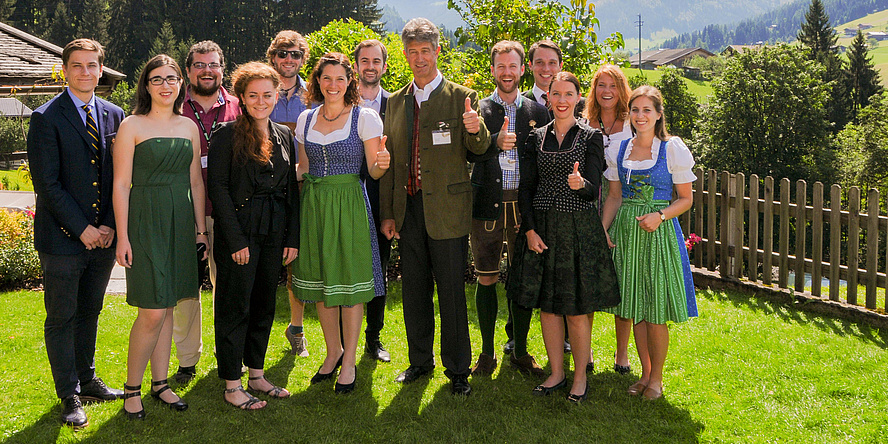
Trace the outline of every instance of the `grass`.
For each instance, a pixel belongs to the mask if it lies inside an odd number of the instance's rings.
[[[267,357],[269,379],[286,385],[293,395],[289,400],[274,401],[262,412],[240,412],[222,402],[222,386],[215,373],[211,299],[204,293],[204,351],[197,380],[176,390],[190,405],[189,411],[178,413],[162,407],[146,396],[147,421],[129,422],[120,414],[122,401],[85,407],[92,425],[77,433],[61,425],[42,338],[42,292],[20,291],[0,294],[0,373],[0,439],[10,443],[77,442],[509,442],[882,442],[888,431],[886,387],[888,383],[888,333],[836,319],[812,315],[743,295],[701,291],[698,295],[701,317],[671,328],[672,342],[666,368],[665,399],[651,403],[627,396],[625,390],[637,376],[622,376],[608,370],[614,348],[611,316],[598,315],[592,334],[599,368],[590,380],[590,400],[580,407],[570,406],[562,397],[534,398],[529,391],[538,381],[519,375],[506,364],[491,379],[472,378],[474,393],[467,399],[452,397],[440,363],[432,379],[400,387],[392,378],[408,365],[399,284],[394,284],[382,337],[394,357],[390,365],[359,359],[357,391],[348,396],[334,396],[330,382],[310,387],[308,381],[323,359],[321,332],[313,309],[307,310],[306,328],[311,357],[294,359],[282,334],[289,318],[284,290],[278,292],[278,309]],[[127,333],[136,314],[121,295],[108,295],[101,318],[96,359],[99,374],[112,386],[120,387],[124,381]],[[546,361],[537,320],[531,328],[530,351],[544,365]],[[473,298],[469,297],[469,319],[475,354],[480,347]],[[501,303],[496,345],[504,343],[505,307]],[[636,375],[639,364],[630,345],[631,364]]]
[[[709,97],[713,92],[710,81],[694,80],[682,77],[688,87],[688,91],[696,97],[699,103],[708,103]],[[659,80],[662,76],[663,72],[656,70],[642,70],[643,74],[647,77],[649,83],[652,84]],[[638,74],[638,70],[629,68],[630,69],[624,69],[624,73],[629,77],[631,77]]]
[[[24,191],[33,191],[33,183],[23,181],[18,171],[16,170],[0,170],[0,183],[5,183],[7,180],[9,183],[9,189],[13,190]]]

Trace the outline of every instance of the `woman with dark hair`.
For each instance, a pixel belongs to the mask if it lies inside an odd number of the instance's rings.
[[[205,192],[201,175],[199,133],[191,120],[181,115],[181,108],[184,98],[181,70],[173,59],[165,55],[156,55],[143,68],[137,87],[137,104],[133,114],[121,123],[114,146],[114,184],[113,201],[118,240],[116,251],[118,264],[126,268],[128,304],[138,307],[138,314],[130,332],[124,400],[124,411],[127,417],[137,419],[146,417],[140,398],[141,382],[150,359],[152,378],[152,396],[179,412],[188,407],[168,386],[167,377],[171,348],[173,309],[179,299],[199,297],[197,282],[197,268],[193,250],[185,247],[196,243],[206,245],[207,241],[204,213]]]
[[[604,174],[610,185],[607,198],[602,211],[602,222],[609,231],[609,240],[620,279],[622,303],[608,312],[634,321],[634,337],[642,369],[641,379],[629,387],[628,394],[652,400],[662,397],[663,369],[667,353],[669,336],[667,322],[683,322],[697,314],[693,282],[683,236],[677,217],[691,208],[693,201],[691,184],[696,178],[692,171],[694,160],[689,150],[680,138],[670,136],[666,131],[661,93],[654,87],[642,86],[634,91],[629,100],[629,115],[635,136],[606,150],[607,169]],[[678,197],[673,201],[673,189]]]
[[[549,106],[555,116],[552,122],[531,132],[520,156],[519,207],[522,217],[520,231],[515,250],[516,255],[509,272],[508,297],[519,305],[530,308],[540,308],[543,337],[552,373],[544,382],[533,389],[535,395],[546,396],[565,386],[567,382],[563,362],[564,317],[567,321],[574,364],[573,382],[566,399],[576,404],[587,398],[586,364],[590,361],[590,324],[588,314],[619,303],[620,297],[616,274],[603,227],[594,206],[598,195],[604,160],[601,132],[577,120],[573,113],[580,96],[580,83],[572,73],[561,71],[552,78],[548,93]]]
[[[592,128],[599,129],[602,133],[605,152],[610,146],[617,146],[621,141],[632,137],[631,127],[628,117],[628,102],[631,92],[631,88],[625,75],[619,67],[611,64],[604,64],[594,73],[584,112],[584,116]],[[628,345],[632,324],[630,319],[615,316],[616,349],[613,367],[614,371],[621,374],[628,374],[631,370],[628,358]],[[594,370],[594,356],[590,356],[590,362],[587,368],[588,372]],[[594,314],[590,314],[590,326],[592,323]]]
[[[240,66],[232,75],[233,92],[239,98],[242,113],[235,121],[222,124],[210,139],[208,165],[208,190],[213,206],[213,217],[217,232],[214,249],[217,266],[217,288],[214,302],[216,347],[219,377],[225,381],[224,401],[245,410],[262,409],[267,404],[245,391],[241,383],[242,364],[248,367],[248,390],[253,393],[261,393],[273,398],[285,398],[291,395],[288,391],[269,382],[264,375],[264,362],[275,311],[275,298],[281,266],[289,264],[296,256],[299,245],[298,213],[299,206],[294,165],[296,152],[288,127],[270,121],[269,117],[276,103],[280,80],[275,70],[264,63],[252,62]]]
[[[335,393],[348,393],[355,389],[356,351],[363,314],[363,304],[386,291],[380,263],[376,232],[365,188],[359,178],[362,162],[366,162],[371,177],[378,180],[389,167],[390,155],[385,149],[385,138],[382,134],[383,124],[378,114],[370,108],[357,106],[361,101],[351,63],[345,55],[338,53],[327,53],[319,60],[312,73],[306,99],[306,103],[321,103],[318,107],[303,112],[297,121],[296,134],[300,153],[297,174],[306,179],[302,191],[303,210],[301,227],[302,253],[293,266],[293,287],[298,298],[304,301],[316,301],[318,314],[325,337],[326,357],[321,367],[311,380],[313,384],[332,378],[339,365],[342,369],[335,386]]]

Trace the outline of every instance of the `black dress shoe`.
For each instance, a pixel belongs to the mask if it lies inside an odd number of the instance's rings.
[[[410,383],[415,381],[424,376],[431,374],[434,368],[434,366],[427,367],[415,366],[410,365],[407,369],[403,371],[396,377],[395,382],[402,383]]]
[[[100,378],[96,376],[91,380],[85,384],[81,384],[79,398],[84,402],[98,402],[111,401],[119,399],[123,397],[123,391],[109,388],[105,384]]]
[[[337,394],[346,394],[351,392],[355,390],[357,376],[356,375],[356,368],[355,373],[354,379],[351,383],[347,384],[342,384],[337,381],[334,386],[334,392]]]
[[[83,409],[79,396],[77,394],[61,399],[61,413],[60,417],[64,424],[78,429],[88,426],[88,420],[84,410]]]
[[[558,383],[553,386],[548,387],[543,385],[538,385],[532,390],[532,394],[536,396],[548,396],[552,393],[566,386],[566,377]]]
[[[319,383],[332,378],[335,373],[342,363],[342,355],[340,357],[332,370],[328,373],[321,373],[319,369],[316,373],[311,379],[309,384],[314,384]]]
[[[152,389],[151,396],[155,399],[165,404],[172,409],[178,411],[183,411],[187,409],[188,405],[181,398],[174,402],[168,402],[161,398],[160,394],[168,390],[172,391],[171,390],[167,379],[159,381],[152,381]],[[154,391],[154,387],[159,387],[162,386],[159,390]]]
[[[579,395],[575,395],[571,393],[567,394],[566,399],[573,404],[578,405],[583,401],[587,400],[588,387],[588,383],[584,389],[583,394]]]
[[[514,350],[515,344],[514,340],[509,340],[508,342],[504,344],[503,349],[503,351],[504,355],[508,355],[512,354]]]
[[[365,353],[370,357],[376,360],[383,362],[390,362],[391,358],[390,353],[384,348],[383,344],[379,341],[367,341],[365,345]]]
[[[175,381],[180,384],[186,384],[191,381],[196,377],[196,366],[185,367],[179,366],[178,370],[174,376]]]
[[[466,396],[470,395],[472,390],[468,380],[467,376],[457,376],[452,379],[451,384],[451,393],[454,395],[459,395]]]

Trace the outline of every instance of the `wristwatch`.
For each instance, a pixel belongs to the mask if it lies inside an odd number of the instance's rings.
[[[665,221],[666,220],[666,216],[665,215],[661,210],[657,210],[658,214],[659,212],[661,222]]]

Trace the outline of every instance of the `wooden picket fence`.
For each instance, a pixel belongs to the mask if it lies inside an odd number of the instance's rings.
[[[762,180],[756,175],[733,174],[699,169],[695,173],[698,179],[693,185],[694,204],[692,210],[679,217],[685,236],[694,233],[703,239],[690,251],[693,266],[719,272],[725,279],[744,279],[770,286],[776,281],[778,288],[789,288],[790,273],[794,274],[792,288],[799,292],[810,291],[810,295],[840,302],[840,286],[846,285],[846,303],[877,310],[879,288],[888,297],[888,279],[885,272],[888,261],[888,217],[880,214],[879,190],[869,189],[864,201],[866,211],[862,212],[861,190],[855,186],[844,190],[837,184],[829,188],[828,208],[824,206],[824,185],[816,181],[809,191],[806,181],[800,180],[793,185],[786,177],[777,183],[770,175]],[[858,304],[858,284],[865,286],[865,304]],[[810,290],[805,287],[806,273],[811,277]],[[824,277],[829,281],[826,290],[821,283]]]

